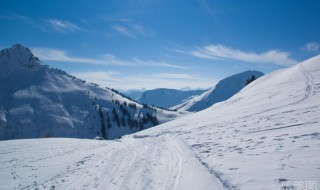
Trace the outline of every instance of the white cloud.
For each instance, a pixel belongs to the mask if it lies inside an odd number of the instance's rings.
[[[102,19],[106,20],[106,21],[121,22],[132,22],[131,19],[126,18],[114,17],[103,17]]]
[[[11,13],[7,15],[0,15],[0,19],[8,19],[19,20],[26,23],[30,23],[34,22],[32,19],[26,16],[13,13]]]
[[[112,27],[116,32],[128,37],[134,38],[135,36],[129,28],[123,26],[117,25],[113,25]]]
[[[274,50],[270,50],[262,53],[248,52],[242,51],[238,49],[233,49],[222,45],[218,45],[210,44],[210,45],[199,48],[198,49],[189,51],[175,50],[176,52],[185,53],[199,58],[210,59],[232,60],[236,60],[245,62],[254,63],[272,63],[272,64],[288,66],[293,65],[297,63],[297,61],[289,57],[291,53]]]
[[[31,48],[33,53],[42,60],[47,61],[67,62],[79,63],[98,64],[102,65],[105,64],[110,64],[112,63],[108,63],[107,60],[99,59],[86,58],[73,56],[68,55],[66,51],[58,50],[59,49],[43,48]]]
[[[80,27],[75,24],[68,21],[63,20],[51,19],[47,19],[46,21],[54,30],[58,32],[62,32],[62,33],[71,31],[72,32],[79,31],[83,31],[84,29]]]
[[[309,52],[313,52],[318,53],[320,50],[320,43],[314,42],[310,42],[306,44],[306,45],[301,49]]]
[[[180,69],[189,69],[189,67],[173,64],[167,63],[168,62],[158,61],[153,61],[149,60],[145,61],[139,60],[141,59],[134,58],[131,63],[132,63],[138,66],[147,66],[160,67],[164,67]]]
[[[124,24],[113,25],[111,26],[115,33],[116,32],[118,34],[123,35],[127,37],[134,38],[139,37],[137,36],[151,37],[155,35],[155,32],[151,30],[146,30],[142,25],[130,22],[128,22]]]
[[[194,89],[199,88],[206,88],[214,86],[215,82],[213,79],[204,78],[199,76],[192,76],[188,74],[180,73],[160,73],[138,74],[130,75],[112,71],[104,72],[106,71],[91,71],[89,72],[75,72],[71,73],[71,74],[81,79],[98,84],[102,87],[109,87],[117,89],[126,89],[124,90],[133,89],[139,89],[143,87],[147,89],[162,88],[169,88],[178,89],[183,88],[187,86]]]
[[[106,71],[92,71],[88,72],[76,72],[70,73],[73,75],[77,77],[77,78],[84,79],[84,80],[98,84],[103,87],[110,86],[108,85],[120,82],[115,76],[120,74],[118,72],[110,71],[104,72]]]
[[[183,79],[181,80],[188,79],[195,79],[188,74],[176,73],[157,73],[159,74],[155,74],[154,77],[159,78],[174,79]]]
[[[98,58],[90,58],[73,56],[69,55],[67,51],[56,49],[51,48],[33,47],[35,48],[31,48],[32,52],[43,61],[69,62],[74,63],[84,63],[88,64],[105,65],[129,66],[138,67],[148,66],[149,67],[164,67],[180,69],[188,69],[188,67],[172,64],[166,62],[160,61],[150,61],[152,60],[143,61],[139,59],[135,58],[130,60],[126,60],[120,59],[111,54],[106,54],[102,55]]]

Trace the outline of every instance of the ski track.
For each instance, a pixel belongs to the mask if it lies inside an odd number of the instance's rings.
[[[182,167],[182,159],[180,154],[174,146],[172,148],[176,155],[178,159],[178,172],[175,178],[175,181],[173,189],[177,189],[178,187],[181,175]]]
[[[303,98],[304,99],[302,99],[297,103],[299,103],[307,99],[316,94],[316,85],[314,83],[314,79],[310,72],[307,71],[305,67],[304,67],[302,63],[300,66],[301,73],[302,72],[306,79],[306,86],[305,88],[306,92]]]
[[[0,189],[22,189],[26,190],[37,189],[48,189],[52,190],[57,189],[75,190],[90,189],[111,189],[120,190],[141,189],[156,190],[161,189],[165,190],[170,189],[184,189],[191,183],[199,184],[201,189],[206,189],[200,186],[207,183],[209,177],[213,177],[209,173],[196,159],[191,153],[187,157],[185,152],[191,151],[189,148],[181,146],[176,139],[167,135],[157,137],[133,138],[129,138],[121,142],[115,141],[99,141],[91,140],[84,142],[80,140],[67,140],[75,143],[71,146],[64,146],[64,140],[52,139],[55,144],[47,150],[43,148],[49,145],[46,143],[38,150],[36,146],[31,144],[37,142],[35,141],[26,145],[20,144],[21,147],[13,151],[9,161],[0,157],[0,162],[8,167],[1,167],[0,182],[7,177],[9,186],[0,183]],[[192,173],[198,175],[198,170],[202,170],[198,181],[190,181],[185,178]],[[195,169],[188,166],[191,162],[194,165],[201,165]],[[218,182],[217,187],[222,186]],[[203,175],[204,172],[205,178],[201,179]],[[210,180],[209,184],[213,185]],[[187,170],[183,169],[187,166]],[[200,180],[207,180],[204,182]]]

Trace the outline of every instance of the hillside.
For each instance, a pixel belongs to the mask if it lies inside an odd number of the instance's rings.
[[[293,187],[293,183],[299,181],[306,185],[306,181],[319,181],[320,177],[320,170],[319,166],[320,158],[318,153],[320,149],[320,130],[319,126],[320,120],[320,55],[319,55],[293,67],[273,72],[262,77],[251,83],[234,96],[226,101],[217,104],[205,110],[135,135],[135,137],[154,138],[161,136],[174,137],[183,141],[188,145],[198,159],[210,173],[218,178],[227,189],[281,189],[282,185],[287,186],[286,190]]]
[[[0,140],[7,139],[53,137],[93,138],[97,136],[110,139],[118,138],[123,135],[138,131],[176,118],[179,114],[147,106],[143,106],[137,103],[131,101],[108,89],[104,89],[95,84],[89,83],[70,75],[63,71],[52,68],[44,64],[36,57],[32,53],[29,49],[20,44],[17,44],[10,48],[2,50],[0,56]]]
[[[140,98],[137,99],[138,102],[164,108],[169,108],[182,103],[195,96],[202,94],[206,90],[187,90],[187,91],[172,89],[159,88],[159,89],[148,90],[143,93]]]
[[[1,160],[0,189],[41,189],[45,188],[58,189],[188,189],[197,189],[201,190],[212,189],[237,189],[241,190],[256,189],[297,189],[299,184],[306,188],[306,182],[317,182],[320,178],[319,158],[320,144],[319,118],[320,112],[320,55],[290,68],[277,71],[266,75],[251,83],[229,100],[219,103],[203,111],[131,135],[125,136],[121,140],[105,141],[70,139],[45,139],[1,141],[0,146],[2,153]]]
[[[198,96],[192,98],[178,105],[172,107],[170,108],[174,110],[187,111],[195,112],[203,110],[217,103],[228,99],[237,93],[243,88],[247,85],[248,81],[249,81],[253,78],[254,79],[258,78],[264,75],[264,74],[258,71],[246,71],[241,73],[240,73],[226,78],[218,82],[216,86],[210,89]]]
[[[131,98],[132,99],[137,101],[142,95],[145,91],[145,89],[139,89],[141,90],[137,89],[133,89],[129,90],[119,90],[121,93]]]

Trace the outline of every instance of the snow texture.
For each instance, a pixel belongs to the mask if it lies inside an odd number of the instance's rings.
[[[195,112],[203,110],[219,102],[224,101],[228,99],[237,93],[243,88],[246,86],[248,80],[249,80],[253,77],[258,78],[264,75],[264,74],[258,71],[246,71],[241,73],[240,73],[226,78],[218,82],[218,84],[214,87],[205,92],[200,95],[186,101],[178,105],[172,107],[170,108],[174,110],[187,111]]]
[[[141,124],[142,119],[148,115],[157,117],[158,122],[162,123],[182,115],[176,112],[171,112],[150,107],[146,107],[127,99],[108,89],[101,88],[96,85],[74,77],[61,70],[51,68],[41,62],[38,58],[33,55],[29,49],[20,44],[17,44],[10,48],[0,51],[0,140],[8,139],[55,137],[93,138],[97,136],[113,139],[118,138],[123,135],[131,133],[154,126],[154,123],[147,120]],[[131,120],[137,120],[136,125],[129,127],[129,115]],[[121,121],[117,122],[114,118],[113,108]],[[107,127],[110,122],[111,128]],[[104,126],[105,132],[101,130]]]
[[[205,90],[190,90],[186,91],[173,89],[157,88],[159,89],[149,90],[145,91],[140,98],[137,98],[138,102],[168,109],[169,108],[182,103],[188,100],[205,92]]]
[[[257,189],[261,190],[282,189],[293,189],[294,187],[283,187],[281,182],[295,181],[300,182],[320,180],[320,130],[319,126],[320,104],[320,56],[317,56],[291,68],[277,71],[266,75],[254,81],[228,100],[217,104],[203,111],[133,134],[125,136],[119,140],[107,141],[102,140],[64,139],[55,138],[0,141],[0,189],[188,189],[233,189],[240,190]],[[22,110],[33,111],[26,105],[13,110],[13,114]]]

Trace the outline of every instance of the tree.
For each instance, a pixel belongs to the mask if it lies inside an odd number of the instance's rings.
[[[142,121],[140,121],[139,124],[139,130],[143,130],[144,129],[144,125]]]
[[[107,138],[106,135],[107,137],[106,133],[107,133],[104,121],[103,112],[101,107],[99,105],[99,113],[101,121],[101,128],[102,138],[106,139]]]
[[[125,128],[126,124],[124,116],[122,116],[122,118],[121,122],[122,126],[124,126]]]
[[[252,75],[251,78],[247,79],[246,85],[247,85],[254,81],[255,79],[256,81],[256,76],[254,75]]]

